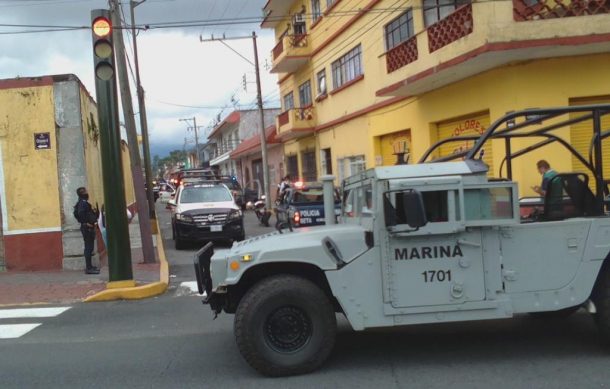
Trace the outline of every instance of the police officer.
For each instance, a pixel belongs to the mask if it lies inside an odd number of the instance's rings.
[[[100,270],[92,265],[92,258],[96,234],[95,229],[97,222],[98,216],[88,201],[89,195],[86,188],[81,187],[77,189],[77,193],[79,200],[75,207],[77,219],[81,224],[81,231],[84,241],[84,255],[86,263],[85,274],[99,274]]]

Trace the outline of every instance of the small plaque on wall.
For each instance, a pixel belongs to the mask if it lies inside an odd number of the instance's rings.
[[[44,150],[51,149],[50,132],[45,132],[47,133],[35,133],[34,136],[35,146],[35,150]]]

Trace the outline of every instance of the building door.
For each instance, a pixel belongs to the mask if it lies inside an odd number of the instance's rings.
[[[575,124],[570,127],[570,144],[582,155],[588,159],[589,151],[593,134],[593,124],[592,120],[587,120]],[[602,142],[603,175],[605,179],[610,179],[610,138],[606,138]],[[572,171],[586,173],[589,177],[589,186],[595,192],[596,183],[593,175],[577,158],[572,155]],[[610,97],[598,98],[570,99],[570,106],[579,105],[606,104],[610,103]],[[610,129],[610,118],[607,114],[601,117],[601,128],[602,132],[606,130]],[[582,115],[582,113],[573,113],[571,119]],[[548,161],[553,167],[553,160]]]
[[[263,167],[262,160],[259,159],[252,162],[252,169],[253,179],[258,180],[259,180],[262,186],[264,182],[263,173]]]
[[[380,138],[381,146],[381,161],[383,166],[388,166],[397,165],[400,157],[399,153],[408,153],[411,149],[411,130],[406,130],[385,135]],[[406,162],[408,154],[404,155],[404,162]],[[408,162],[413,162],[411,157]]]
[[[489,113],[485,113],[439,123],[437,128],[437,134],[438,140],[460,136],[480,135],[489,127],[490,123]],[[439,148],[439,157],[447,156],[470,148],[474,145],[474,141],[466,141],[464,142],[452,142],[445,144]],[[484,151],[483,160],[489,167],[489,176],[494,176],[494,168],[493,159],[492,142],[490,141],[484,145]]]

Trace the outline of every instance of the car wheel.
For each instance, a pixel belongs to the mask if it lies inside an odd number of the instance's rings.
[[[290,275],[277,275],[262,280],[248,291],[239,304],[236,312],[234,330],[237,344],[240,352],[245,359],[254,369],[267,376],[283,376],[307,373],[317,369],[327,360],[334,346],[336,334],[336,320],[334,308],[326,294],[316,285],[307,279]]]

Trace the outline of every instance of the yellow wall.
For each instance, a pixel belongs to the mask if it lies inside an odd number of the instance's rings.
[[[57,141],[55,132],[53,86],[36,87],[0,90],[0,144],[2,149],[8,221],[8,230],[25,230],[39,228],[61,228],[60,203],[57,170]],[[34,150],[34,133],[50,132],[51,150]]]

